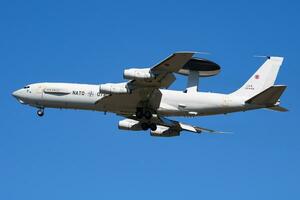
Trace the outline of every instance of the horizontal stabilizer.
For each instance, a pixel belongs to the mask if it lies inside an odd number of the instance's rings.
[[[280,112],[286,112],[289,110],[285,108],[280,106],[275,106],[274,107],[270,107],[266,108],[268,109]]]
[[[252,104],[263,105],[275,105],[278,101],[280,97],[286,88],[288,86],[280,85],[276,85],[272,86],[262,92],[258,94],[246,101],[246,103]]]

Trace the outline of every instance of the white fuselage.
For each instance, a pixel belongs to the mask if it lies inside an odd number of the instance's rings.
[[[13,94],[21,103],[40,108],[55,108],[78,109],[91,110],[109,112],[120,114],[131,114],[135,113],[141,99],[140,96],[142,91],[131,94],[125,94],[111,95],[99,93],[99,85],[65,83],[64,83],[35,83],[14,92]],[[150,98],[150,102],[151,106],[157,114],[168,116],[199,116],[219,114],[256,109],[261,107],[245,104],[245,99],[239,96],[224,94],[201,92],[195,92],[187,93],[179,91],[161,89],[155,91]]]

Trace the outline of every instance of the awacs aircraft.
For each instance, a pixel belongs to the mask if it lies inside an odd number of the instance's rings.
[[[164,60],[149,68],[138,69],[134,68],[124,70],[123,75],[127,82],[117,83],[109,83],[96,85],[65,83],[37,83],[28,85],[23,88],[16,91],[11,94],[22,104],[26,104],[38,108],[37,112],[38,116],[44,116],[44,108],[59,108],[92,110],[115,113],[127,118],[120,121],[118,125],[119,129],[137,131],[150,129],[151,136],[179,136],[181,131],[186,131],[196,133],[206,132],[213,133],[218,131],[212,130],[179,122],[174,120],[167,119],[166,116],[187,116],[191,117],[221,114],[265,108],[278,111],[288,111],[279,105],[280,101],[279,98],[287,87],[283,85],[274,85],[275,80],[280,67],[283,61],[283,57],[268,57],[265,62],[251,77],[241,88],[229,94],[198,92],[198,85],[199,77],[206,77],[218,74],[220,70],[220,66],[213,62],[208,60],[193,57],[195,53],[191,52],[179,52],[173,54]],[[175,73],[187,76],[187,87],[185,91],[178,91],[166,89],[175,81]]]

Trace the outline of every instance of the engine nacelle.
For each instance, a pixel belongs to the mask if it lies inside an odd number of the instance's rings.
[[[128,130],[137,131],[142,130],[142,128],[140,122],[132,119],[125,119],[120,121],[119,120],[118,127],[119,129],[124,130]]]
[[[99,88],[99,92],[105,94],[123,94],[130,93],[130,89],[128,87],[127,83],[108,83],[104,84],[100,84]]]
[[[151,136],[166,137],[179,136],[180,135],[180,131],[178,130],[173,130],[170,128],[165,126],[157,125],[157,129],[154,131],[150,131],[150,134]]]
[[[128,69],[124,70],[124,71],[123,75],[124,79],[130,80],[139,79],[146,80],[150,80],[154,78],[154,74],[151,72],[150,68],[139,69],[135,68],[130,68],[132,69]]]

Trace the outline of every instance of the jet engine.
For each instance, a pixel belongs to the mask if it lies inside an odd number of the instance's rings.
[[[171,128],[165,126],[157,125],[157,129],[154,131],[150,131],[150,135],[153,136],[162,137],[166,137],[179,136],[180,135],[180,131],[179,130],[175,130]]]
[[[129,119],[125,119],[120,121],[119,120],[118,128],[122,130],[128,130],[137,131],[142,130],[142,128],[140,122],[135,120]]]
[[[135,68],[130,68],[132,69],[128,69],[124,70],[124,71],[123,75],[124,79],[131,80],[137,79],[146,80],[150,80],[154,78],[154,74],[151,72],[150,68],[139,69]]]
[[[130,89],[128,87],[127,83],[108,83],[104,84],[100,84],[99,88],[99,92],[105,94],[123,94],[130,93]]]

